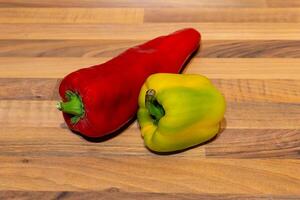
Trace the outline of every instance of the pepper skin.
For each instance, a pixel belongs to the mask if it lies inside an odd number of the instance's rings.
[[[137,115],[145,145],[154,152],[170,152],[185,149],[199,144],[209,140],[215,136],[219,132],[220,123],[223,118],[225,110],[225,100],[221,93],[213,86],[209,79],[201,75],[185,74],[173,74],[160,73],[149,76],[141,89],[139,97],[139,109]]]
[[[192,53],[198,48],[200,40],[200,33],[192,28],[180,30],[169,35],[159,37],[138,46],[131,48],[114,58],[105,63],[82,69],[71,73],[64,78],[61,83],[59,89],[59,93],[63,101],[57,104],[57,108],[62,111],[66,123],[70,129],[83,135],[89,138],[96,138],[104,136],[114,132],[118,130],[134,117],[138,108],[138,97],[140,89],[145,80],[149,75],[160,72],[173,73],[178,73]]]

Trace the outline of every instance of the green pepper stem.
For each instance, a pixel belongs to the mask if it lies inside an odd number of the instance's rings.
[[[79,120],[84,114],[84,107],[81,98],[78,94],[75,93],[67,90],[65,95],[67,100],[66,102],[62,102],[62,101],[57,103],[57,109],[65,113],[67,113],[73,115],[72,119],[71,117],[71,122],[73,123],[77,123]]]
[[[155,123],[157,124],[160,119],[165,115],[165,111],[163,107],[157,100],[155,96],[156,92],[155,90],[151,89],[150,89],[146,92],[145,101],[145,105],[148,110],[148,111],[153,118]]]

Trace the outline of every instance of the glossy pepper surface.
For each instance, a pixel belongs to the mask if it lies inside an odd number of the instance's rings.
[[[200,75],[186,74],[173,74],[160,73],[149,76],[141,89],[139,99],[138,121],[140,126],[145,145],[150,149],[157,152],[170,152],[185,149],[209,140],[215,136],[219,132],[220,123],[223,118],[225,110],[225,101],[222,95],[206,77]]]
[[[71,73],[64,78],[60,84],[59,91],[62,101],[57,104],[58,109],[62,111],[65,120],[69,128],[88,137],[100,137],[114,132],[119,129],[131,119],[135,116],[138,106],[138,97],[140,89],[145,80],[149,75],[160,72],[177,73],[181,70],[185,62],[198,47],[200,40],[200,36],[199,32],[191,28],[187,28],[173,33],[169,35],[159,37],[138,46],[131,48],[114,58],[105,63],[86,68],[81,69]]]

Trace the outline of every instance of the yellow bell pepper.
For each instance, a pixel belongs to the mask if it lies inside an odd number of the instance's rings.
[[[221,93],[212,85],[211,81],[202,75],[188,74],[174,74],[158,73],[148,77],[141,89],[139,96],[139,109],[137,115],[145,145],[150,149],[157,152],[170,152],[185,149],[209,140],[215,136],[218,132],[225,112],[225,100]]]

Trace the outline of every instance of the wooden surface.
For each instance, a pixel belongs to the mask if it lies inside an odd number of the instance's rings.
[[[162,0],[149,1],[131,0],[87,0],[83,1],[67,0],[42,1],[38,0],[0,0],[0,199],[193,199],[249,199],[254,200],[289,199],[300,200],[300,0]],[[72,133],[67,129],[60,112],[56,111],[55,104],[59,98],[57,92],[58,86],[63,76],[76,69],[103,62],[118,54],[127,48],[157,36],[169,33],[183,27],[194,27],[203,33],[202,47],[185,69],[185,73],[200,73],[210,78],[226,97],[228,108],[222,126],[222,131],[215,139],[208,143],[178,154],[168,155],[157,155],[150,152],[145,148],[136,121],[119,135],[105,142],[91,143]]]

